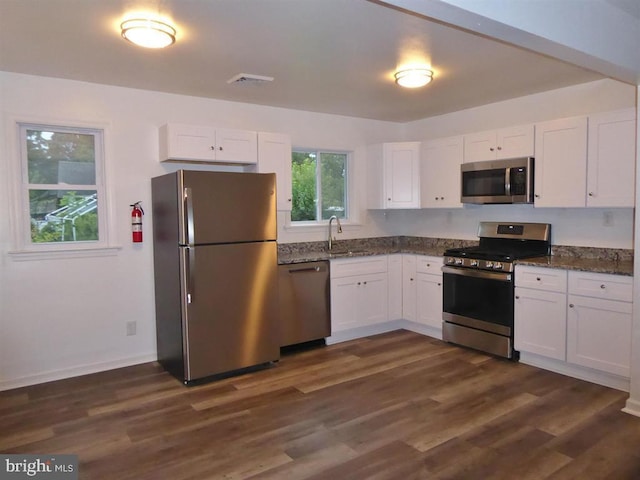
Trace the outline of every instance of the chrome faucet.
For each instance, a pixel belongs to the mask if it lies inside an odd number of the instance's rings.
[[[342,228],[339,220],[337,216],[334,215],[329,218],[328,231],[328,249],[332,251],[332,244],[333,240],[332,233],[332,224],[333,220],[336,220],[337,224],[337,233],[342,233]]]

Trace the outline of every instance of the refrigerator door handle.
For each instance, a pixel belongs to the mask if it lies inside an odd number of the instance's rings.
[[[186,259],[185,266],[187,271],[185,276],[186,280],[186,298],[187,304],[191,304],[193,301],[194,273],[195,269],[195,249],[188,247],[185,248]]]
[[[186,215],[184,229],[185,227],[185,243],[190,246],[193,246],[195,242],[194,237],[194,220],[192,196],[192,189],[186,186],[183,190],[183,208]]]

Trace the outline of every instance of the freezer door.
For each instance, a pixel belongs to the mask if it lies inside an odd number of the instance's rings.
[[[275,241],[254,243],[183,247],[183,298],[186,314],[183,319],[184,325],[185,379],[189,381],[273,361],[279,360],[277,248]]]
[[[276,221],[276,195],[275,174],[238,173],[228,172],[179,171],[182,177],[181,186],[182,203],[181,244],[199,245],[270,240],[275,240],[277,232]]]

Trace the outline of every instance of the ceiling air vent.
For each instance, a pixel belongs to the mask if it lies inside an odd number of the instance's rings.
[[[275,79],[273,77],[257,75],[253,74],[240,73],[227,80],[227,84],[258,84],[267,82],[271,82]]]

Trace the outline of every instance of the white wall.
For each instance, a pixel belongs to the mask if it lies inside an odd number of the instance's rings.
[[[404,125],[114,87],[86,83],[0,72],[0,307],[0,390],[155,359],[155,344],[151,226],[149,211],[145,219],[146,242],[138,246],[130,243],[129,204],[140,199],[147,208],[150,204],[150,178],[179,167],[158,162],[158,126],[168,121],[213,125],[220,127],[289,133],[295,146],[329,148],[355,151],[355,184],[362,225],[348,228],[342,238],[401,234],[474,238],[478,219],[549,221],[554,224],[555,239],[582,245],[586,236],[589,244],[631,248],[631,211],[623,209],[610,214],[614,226],[602,229],[603,211],[534,210],[528,207],[488,207],[443,211],[369,213],[364,210],[365,145],[372,143],[405,139],[418,140],[534,121],[631,106],[625,85],[607,81],[584,85]],[[9,147],[15,128],[8,119],[17,118],[54,122],[79,121],[109,123],[108,158],[112,202],[115,212],[115,240],[121,247],[116,256],[59,260],[15,261],[10,255],[12,198],[10,192],[9,163],[15,161]],[[286,229],[279,225],[280,242],[324,240],[325,228],[306,231]],[[137,335],[127,337],[125,325],[129,320],[137,320]]]
[[[295,146],[331,148],[355,151],[357,177],[362,178],[363,147],[369,143],[399,139],[401,128],[397,124],[197,98],[48,78],[0,72],[0,143],[0,389],[156,359],[155,342],[150,198],[150,178],[180,167],[158,163],[158,127],[168,121],[202,124],[230,128],[289,133]],[[16,261],[7,253],[12,249],[10,217],[13,200],[10,193],[9,163],[14,161],[11,147],[15,133],[12,118],[53,122],[75,121],[108,123],[107,147],[108,179],[115,209],[115,240],[122,247],[116,256],[59,260]],[[130,240],[130,204],[141,199],[148,212],[144,219],[145,243],[134,246]],[[324,229],[299,234],[280,228],[279,237],[284,241],[324,239]],[[375,230],[376,224],[350,228],[346,236],[376,236],[385,233]],[[137,336],[126,336],[126,321],[137,320]]]

